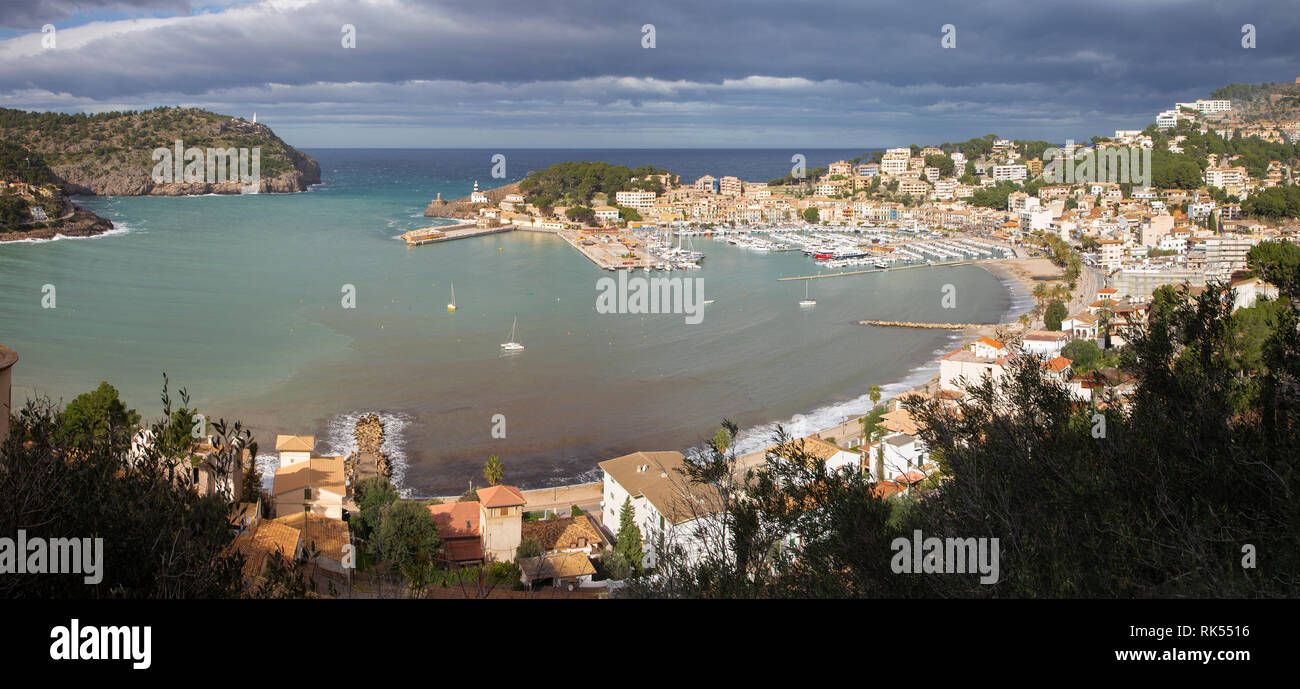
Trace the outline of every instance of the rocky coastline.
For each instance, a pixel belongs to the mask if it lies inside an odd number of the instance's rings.
[[[519,192],[520,183],[514,183],[482,192],[489,199],[489,203],[472,203],[469,196],[448,201],[441,199],[440,195],[429,203],[424,213],[424,217],[434,217],[449,218],[465,220],[477,218],[479,209],[486,206],[496,205],[508,195]]]
[[[46,222],[44,227],[36,227],[27,231],[0,232],[0,243],[14,241],[52,239],[61,235],[67,237],[90,237],[99,235],[114,229],[114,224],[109,220],[74,206],[74,213],[66,219]]]

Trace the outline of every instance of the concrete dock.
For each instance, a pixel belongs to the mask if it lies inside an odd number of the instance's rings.
[[[471,222],[454,225],[429,227],[410,231],[400,235],[409,247],[487,235],[511,231],[517,228],[513,225],[508,225],[493,227],[483,227]]]
[[[579,230],[563,230],[557,233],[567,242],[599,267],[608,270],[644,268],[650,264],[644,242],[618,230],[583,231]]]

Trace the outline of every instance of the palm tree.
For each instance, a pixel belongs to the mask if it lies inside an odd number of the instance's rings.
[[[493,455],[489,457],[485,464],[483,473],[486,481],[491,485],[495,485],[504,478],[504,471],[498,456]]]
[[[869,392],[869,396],[874,406],[878,403],[882,395],[881,388],[877,385],[871,385]]]
[[[1048,290],[1045,283],[1039,282],[1033,287],[1032,294],[1035,299],[1037,305],[1041,305],[1045,300],[1048,294]]]

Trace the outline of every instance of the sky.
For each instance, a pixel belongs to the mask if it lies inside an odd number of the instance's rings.
[[[1175,102],[1203,98],[1226,83],[1292,82],[1300,73],[1300,13],[1294,0],[1096,0],[1069,2],[1054,0],[829,0],[645,0],[635,3],[586,0],[263,0],[248,2],[165,0],[0,0],[0,107],[87,113],[181,104],[249,118],[254,114],[294,146],[693,148],[732,147],[879,147],[959,141],[986,134],[1059,142],[1148,125]],[[1245,24],[1254,25],[1254,48],[1243,48]],[[354,27],[355,47],[345,47],[346,27]]]

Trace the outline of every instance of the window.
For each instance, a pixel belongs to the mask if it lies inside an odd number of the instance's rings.
[[[304,491],[304,500],[310,500],[312,497],[310,488],[305,488]]]

